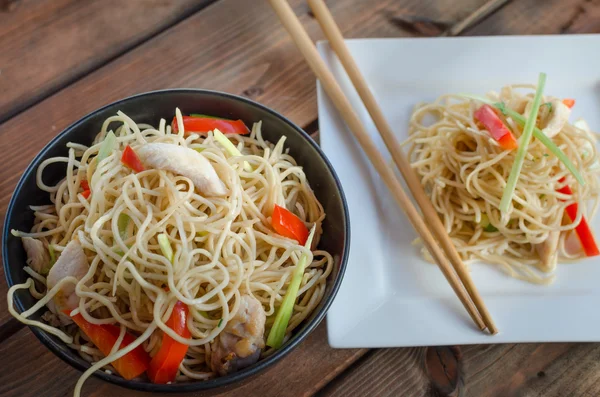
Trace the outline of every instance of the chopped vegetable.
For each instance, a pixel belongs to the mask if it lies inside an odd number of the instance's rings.
[[[88,183],[86,180],[82,180],[80,183],[81,188],[83,189],[82,196],[87,199],[91,195],[91,191]]]
[[[559,159],[575,178],[580,185],[585,185],[584,179],[575,166],[561,149],[547,136],[538,128],[534,127],[533,132],[533,136],[537,139],[552,153]],[[522,126],[525,124],[526,120],[524,116],[517,112],[505,106],[505,104],[501,102],[496,103],[484,97],[466,94],[459,94],[461,96],[494,106],[502,112],[506,116],[510,117]]]
[[[479,109],[474,112],[474,117],[482,123],[494,140],[496,140],[503,149],[510,150],[517,148],[518,144],[512,133],[505,125],[490,105],[484,104]]]
[[[112,131],[109,131],[106,136],[99,149],[97,157],[97,163],[99,163],[107,157],[111,153],[114,148],[116,141],[116,137]]]
[[[516,186],[523,164],[529,143],[531,139],[535,125],[539,109],[543,91],[545,85],[546,77],[546,73],[540,73],[537,88],[534,97],[531,111],[525,124],[520,143],[508,180],[501,199],[499,208],[502,213],[506,213],[512,200]]]
[[[293,272],[291,281],[288,287],[281,305],[277,312],[274,323],[269,333],[267,340],[267,345],[276,348],[281,347],[284,339],[289,321],[291,317],[305,269],[312,254],[303,253],[296,266]],[[316,228],[316,224],[311,230],[309,236],[304,245],[306,249],[310,249]]]
[[[127,145],[122,154],[121,161],[123,164],[137,173],[145,170],[144,166],[140,159],[133,149],[128,145]]]
[[[242,154],[237,148],[222,132],[217,129],[216,128],[213,132],[216,141],[220,143],[231,156],[242,156]],[[249,172],[253,171],[250,165],[246,160],[244,163],[244,169]]]
[[[128,237],[127,231],[130,220],[130,218],[127,214],[123,213],[121,213],[118,218],[117,223],[119,234],[122,240],[126,240]]]
[[[549,110],[550,113],[552,110],[552,104],[551,102],[547,102],[542,105],[546,106]]]
[[[566,106],[570,108],[572,108],[575,104],[575,100],[570,98],[565,98],[567,99],[563,99],[562,103]]]
[[[272,216],[272,226],[277,233],[283,236],[298,241],[300,245],[305,245],[309,232],[303,221],[294,214],[286,209],[275,204]]]
[[[168,237],[166,234],[159,234],[157,238],[158,238],[159,245],[162,253],[172,264],[174,259],[174,254],[171,246],[169,242]]]
[[[72,319],[88,337],[97,348],[107,357],[120,336],[120,327],[112,324],[93,324],[84,319],[81,313],[71,317]],[[122,357],[112,362],[113,366],[122,377],[128,380],[134,379],[146,371],[150,363],[150,357],[143,348],[142,346],[138,346],[133,350]],[[124,337],[119,348],[121,349],[134,342],[136,338],[129,333],[125,333]],[[69,315],[70,311],[65,309],[64,313]]]
[[[575,231],[580,241],[585,253],[588,257],[600,255],[600,251],[599,251],[592,232],[584,216],[582,216],[580,223],[576,226]],[[578,203],[574,203],[566,207],[565,212],[572,222],[576,219],[578,211]],[[571,188],[567,185],[566,185],[556,191],[568,195],[573,195]],[[566,182],[564,177],[559,180],[562,183]]]
[[[165,333],[162,339],[162,344],[158,352],[152,359],[149,366],[147,374],[151,381],[156,384],[164,384],[174,381],[177,375],[181,363],[185,357],[189,346],[175,340]],[[189,340],[191,334],[187,326],[187,319],[189,311],[188,306],[179,301],[175,304],[173,312],[165,324],[170,328],[178,335]]]
[[[211,119],[215,119],[228,120],[228,119],[216,117],[217,116],[204,115],[206,114],[204,114],[193,113],[188,116],[194,117],[198,117]]]
[[[50,260],[50,267],[54,265],[55,262],[56,264],[56,253],[53,245],[49,243],[48,248]]]
[[[489,218],[486,214],[482,214],[480,224],[485,232],[497,232],[498,230],[495,226],[491,224]]]
[[[222,324],[223,320],[223,319],[224,318],[221,318],[217,326],[218,329]]]
[[[250,132],[248,128],[242,120],[231,120],[223,119],[202,115],[194,115],[190,116],[182,116],[185,133],[185,135],[192,133],[196,133],[200,134],[207,133],[216,129],[220,129],[223,133],[246,134]],[[178,132],[177,118],[174,116],[172,123],[172,128],[174,133]]]

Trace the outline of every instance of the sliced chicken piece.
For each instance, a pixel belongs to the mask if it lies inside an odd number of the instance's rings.
[[[538,117],[540,121],[538,125],[542,130],[545,135],[551,138],[558,134],[564,126],[567,123],[571,113],[571,109],[562,103],[560,99],[556,98],[552,98],[549,102],[544,103],[540,107]],[[529,102],[523,116],[528,117],[532,106],[532,102]],[[546,103],[551,104],[547,107]]]
[[[536,249],[540,257],[540,269],[544,271],[551,271],[555,269],[557,263],[558,253],[558,244],[560,235],[560,231],[553,231],[549,233],[549,234],[547,239],[542,243],[536,245]]]
[[[569,118],[571,113],[571,109],[569,107],[562,103],[562,101],[558,99],[554,99],[550,101],[551,107],[549,117],[542,131],[547,137],[552,137],[559,133],[567,122]]]
[[[56,284],[66,277],[72,276],[79,280],[81,280],[89,270],[89,264],[82,247],[76,239],[67,244],[56,262],[50,270],[47,279],[47,286],[48,290],[52,289]],[[57,293],[51,302],[49,302],[48,306],[52,312],[58,315],[62,322],[66,322],[70,321],[68,317],[61,312],[66,309],[71,310],[77,307],[80,299],[76,294],[74,284],[68,284],[61,288]]]
[[[235,372],[240,369],[244,368],[258,361],[262,349],[265,345],[264,340],[264,327],[266,319],[266,315],[260,302],[255,298],[249,295],[243,295],[241,298],[240,307],[237,313],[227,324],[222,332],[212,344],[211,365],[213,371],[223,375]]]
[[[139,147],[136,151],[140,159],[147,167],[170,171],[191,179],[195,186],[199,191],[207,196],[224,196],[227,192],[225,186],[218,176],[215,170],[211,164],[203,155],[192,149],[174,144],[160,143],[150,143]]]
[[[27,265],[38,273],[43,274],[47,274],[50,268],[50,257],[48,251],[40,240],[34,238],[28,237],[22,237],[22,243],[27,255]]]

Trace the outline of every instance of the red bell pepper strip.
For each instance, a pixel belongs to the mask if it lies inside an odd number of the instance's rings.
[[[592,232],[584,216],[582,217],[580,223],[576,226],[575,231],[580,241],[585,253],[588,257],[600,255],[600,252],[598,248]],[[578,210],[578,203],[574,203],[566,207],[566,213],[572,222],[576,219]],[[568,195],[573,195],[571,188],[567,185],[566,185],[556,191]],[[562,184],[565,180],[565,178],[561,178],[560,181]]]
[[[71,317],[72,319],[88,337],[92,342],[105,356],[109,355],[120,334],[120,327],[110,324],[93,324],[84,319],[81,313]],[[142,347],[143,346],[139,346],[122,357],[112,362],[113,366],[122,377],[128,380],[134,379],[142,374],[147,370],[150,363],[150,357]],[[126,332],[119,348],[121,349],[132,343],[136,338],[130,334]],[[65,309],[64,313],[69,315],[70,311]]]
[[[121,160],[122,163],[137,173],[145,170],[145,168],[137,155],[133,149],[128,145],[127,145],[123,152]]]
[[[162,339],[162,343],[161,347],[150,363],[147,374],[152,382],[158,384],[164,384],[174,381],[178,372],[181,363],[185,357],[189,346],[176,341],[165,333]],[[176,333],[184,338],[190,338],[191,334],[187,326],[187,319],[189,311],[188,306],[183,303],[178,301],[175,305],[172,313],[166,324],[170,328]]]
[[[563,99],[562,103],[568,107],[571,108],[575,105],[575,100],[570,98],[565,98],[567,99]]]
[[[286,209],[275,204],[272,216],[272,226],[277,233],[285,237],[298,241],[301,246],[305,244],[309,234],[309,231],[301,219]]]
[[[518,144],[512,132],[507,128],[491,106],[486,104],[485,104],[474,112],[474,117],[487,129],[490,134],[499,144],[504,150],[511,150],[517,148]]]
[[[88,183],[86,180],[82,180],[80,183],[81,188],[83,189],[82,196],[87,199],[91,195],[91,191]]]
[[[246,134],[250,132],[248,128],[242,120],[230,120],[217,118],[213,118],[208,116],[183,116],[183,120],[185,135],[188,135],[192,133],[207,133],[216,129],[220,130],[224,134],[232,133],[237,134]],[[172,129],[174,133],[178,133],[178,126],[177,119],[175,116],[172,122]]]

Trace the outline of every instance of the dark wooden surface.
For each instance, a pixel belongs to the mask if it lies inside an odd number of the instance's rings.
[[[12,190],[28,162],[49,140],[70,123],[94,109],[122,97],[149,90],[174,87],[192,87],[216,89],[250,97],[274,108],[313,133],[317,127],[315,80],[264,0],[0,0],[0,152],[4,155],[0,175],[0,213],[3,219]],[[283,361],[242,387],[223,396],[493,396],[600,396],[600,344],[520,344],[388,349],[333,349],[328,346],[324,323]],[[485,0],[334,0],[327,2],[346,37],[388,37],[436,35],[483,4]],[[31,333],[8,315],[6,307],[6,283],[0,280],[0,368],[0,396],[70,396],[79,373],[48,352]],[[561,34],[600,32],[600,0],[514,0],[462,34],[467,35],[530,34]],[[92,379],[84,387],[85,396],[143,396],[149,394],[132,392]],[[291,0],[292,6],[314,40],[323,38],[304,1]]]

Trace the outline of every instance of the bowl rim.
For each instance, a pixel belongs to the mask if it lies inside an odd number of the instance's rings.
[[[173,88],[144,92],[123,98],[96,109],[69,125],[48,142],[30,162],[23,172],[14,190],[7,208],[2,233],[2,253],[5,276],[9,288],[16,285],[9,270],[7,241],[10,236],[9,226],[11,222],[17,194],[22,188],[25,182],[34,170],[34,165],[40,162],[60,138],[101,112],[130,100],[170,93],[186,93],[228,98],[262,110],[278,118],[301,135],[305,142],[313,147],[324,162],[335,183],[341,201],[346,235],[337,277],[331,281],[331,293],[324,298],[321,310],[278,350],[264,359],[249,367],[232,374],[208,380],[168,384],[155,384],[133,380],[127,380],[119,376],[98,370],[93,373],[94,376],[112,384],[131,389],[150,392],[169,393],[177,393],[214,390],[236,383],[240,386],[248,379],[262,372],[286,356],[311,334],[325,317],[339,289],[345,273],[350,247],[350,221],[348,205],[341,183],[332,165],[318,144],[301,128],[284,116],[268,107],[246,97],[214,90],[187,88]],[[64,343],[53,339],[48,333],[37,327],[27,325],[40,342],[62,360],[76,369],[83,372],[89,368],[61,349]],[[15,295],[14,302],[19,313],[23,312],[25,308],[20,298]]]

